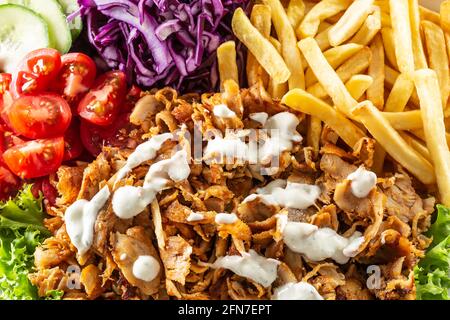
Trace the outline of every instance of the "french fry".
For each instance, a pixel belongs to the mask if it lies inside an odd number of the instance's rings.
[[[390,13],[389,0],[375,0],[374,3],[374,5],[379,7],[382,13],[383,12],[384,12],[388,14]]]
[[[440,24],[440,14],[425,7],[421,6],[419,6],[420,19],[430,21],[438,25]]]
[[[350,41],[351,43],[355,43],[363,45],[368,45],[378,33],[381,29],[381,14],[380,10],[376,6],[376,10],[370,15],[367,18],[359,30],[353,37]]]
[[[334,74],[338,76],[342,83],[347,82],[352,76],[360,73],[367,69],[370,63],[371,59],[371,49],[365,47],[357,53],[338,68]],[[319,80],[319,83],[317,83],[308,88],[307,91],[312,94],[319,98],[325,98],[328,93],[324,85],[322,85]],[[315,73],[312,67],[313,72]]]
[[[372,77],[370,76],[361,74],[357,74],[357,75],[352,76],[348,82],[345,85],[348,91],[353,98],[357,101],[361,98],[368,88],[372,85],[373,81]]]
[[[436,180],[433,166],[422,156],[412,148],[405,141],[383,116],[382,113],[369,101],[367,100],[360,103],[352,109],[352,115],[358,120],[363,123],[366,128],[377,141],[390,156],[404,167],[423,183],[426,184],[433,184]]]
[[[287,15],[292,26],[294,30],[296,30],[303,19],[305,15],[305,3],[301,0],[290,0],[286,11]]]
[[[304,72],[301,60],[301,55],[299,50],[296,45],[297,40],[294,31],[282,4],[279,0],[262,0],[264,4],[268,5],[271,9],[272,21],[281,44],[281,54],[291,74],[288,80],[289,88],[305,88]]]
[[[232,80],[239,84],[238,68],[236,61],[236,56],[235,41],[228,41],[221,44],[217,49],[217,56],[218,66],[220,78],[220,87],[223,92],[223,85],[226,80]]]
[[[397,112],[384,112],[382,113],[384,117],[390,124],[394,129],[399,130],[413,130],[422,128],[423,126],[420,110],[411,110],[413,111]]]
[[[337,68],[363,48],[363,46],[358,44],[353,43],[349,43],[336,47],[332,48],[324,52],[324,56],[332,68],[335,69]],[[314,74],[312,70],[308,68],[305,73],[305,77],[306,87],[308,87],[317,82],[317,79]]]
[[[421,25],[423,30],[429,61],[430,68],[436,72],[439,83],[443,108],[446,108],[450,89],[450,73],[444,34],[441,28],[437,25],[429,21],[422,21]]]
[[[290,91],[282,98],[282,103],[293,109],[318,118],[325,123],[337,133],[347,145],[353,148],[361,138],[366,137],[362,130],[340,112],[323,101],[300,89],[295,89]]]
[[[289,90],[287,82],[281,83],[276,83],[271,79],[269,79],[269,81],[267,91],[271,96],[274,99],[281,99],[285,93]],[[281,46],[280,42],[276,39],[272,37],[269,37],[269,40],[272,44],[277,50],[279,52],[281,52]]]
[[[259,63],[276,83],[281,83],[285,82],[290,78],[291,74],[282,57],[269,41],[252,25],[250,21],[241,8],[239,8],[233,13],[232,26],[233,31],[236,36],[247,48],[255,57]]]
[[[319,48],[323,51],[324,51],[331,47],[328,37],[328,33],[332,26],[330,26],[323,31],[318,34],[315,38],[315,39],[318,44]]]
[[[400,74],[395,81],[386,102],[384,110],[388,112],[399,112],[403,111],[407,104],[414,90],[414,84],[408,75],[404,74]]]
[[[391,68],[387,65],[385,65],[385,83],[388,88],[393,88],[394,85],[396,81],[400,74],[395,70]],[[416,92],[414,90],[410,98],[409,102],[413,104],[414,106],[419,107],[420,103]],[[405,76],[409,77],[409,74]]]
[[[425,142],[426,140],[425,134],[423,129],[419,129],[410,130],[408,131],[416,137]],[[446,136],[447,145],[450,145],[450,133],[446,132],[445,136]]]
[[[317,157],[319,153],[320,147],[320,142],[322,130],[322,120],[314,116],[312,116],[308,118],[309,124],[307,134],[307,145],[311,147],[312,147],[315,157]]]
[[[408,0],[390,0],[390,11],[394,42],[396,58],[400,73],[412,73],[415,69],[410,24]]]
[[[427,146],[431,156],[434,167],[442,203],[448,207],[450,204],[450,175],[449,150],[446,138],[446,132],[443,111],[439,102],[441,101],[438,77],[434,71],[429,69],[424,69],[414,72],[414,81],[419,97],[424,130]]]
[[[440,6],[440,24],[444,31],[446,32],[450,32],[450,1],[448,0],[444,1],[443,1]]]
[[[408,0],[409,8],[409,13],[411,30],[412,44],[415,65],[415,69],[427,68],[427,63],[424,50],[422,43],[420,25],[420,16],[418,0]]]
[[[271,25],[271,16],[270,7],[263,5],[259,4],[255,4],[252,9],[250,20],[253,25],[266,39],[270,37]],[[248,86],[254,85],[260,81],[262,82],[263,87],[267,87],[269,79],[268,74],[264,71],[263,67],[259,64],[254,56],[249,52],[247,56],[246,70]]]
[[[352,37],[359,29],[367,18],[369,14],[373,13],[373,0],[355,0],[348,8],[343,15],[339,20],[329,31],[328,35],[330,44],[333,46],[337,46],[341,44]]]
[[[392,28],[392,24],[390,15],[389,14],[385,12],[381,12],[381,23],[382,27],[387,27]]]
[[[399,133],[404,140],[416,151],[420,154],[431,163],[432,159],[428,150],[426,146],[420,141],[416,138],[412,136],[412,135],[405,132],[399,132]]]
[[[384,67],[385,63],[384,50],[382,40],[380,35],[377,35],[374,40],[370,46],[372,57],[370,63],[368,67],[368,75],[373,78],[373,83],[368,89],[366,93],[368,99],[372,101],[373,103],[378,109],[383,110],[384,106]]]
[[[303,20],[300,24],[296,32],[298,37],[301,38],[313,37],[317,34],[320,23],[324,20],[335,15],[344,10],[351,4],[352,0],[325,0],[316,4],[305,16]]]
[[[395,51],[395,47],[393,37],[393,32],[392,28],[384,27],[381,29],[382,41],[383,39],[383,44],[385,51],[385,56],[389,62],[392,67],[398,70],[397,59],[396,61]]]

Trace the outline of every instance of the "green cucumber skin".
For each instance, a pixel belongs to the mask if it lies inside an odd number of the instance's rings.
[[[72,37],[72,41],[75,41],[78,37],[82,31],[83,25],[81,17],[76,17],[69,25]],[[62,8],[67,17],[69,15],[79,8],[79,6],[77,0],[58,0],[58,1]]]

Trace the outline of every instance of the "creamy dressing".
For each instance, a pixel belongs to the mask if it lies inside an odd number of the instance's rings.
[[[145,177],[143,187],[125,186],[117,189],[113,197],[112,203],[114,212],[119,218],[126,219],[132,218],[141,212],[155,199],[157,194],[163,190],[169,185],[171,181],[178,182],[187,179],[190,173],[190,168],[188,162],[186,150],[180,150],[169,159],[162,160],[151,165]]]
[[[271,298],[273,300],[323,300],[323,298],[318,292],[315,287],[310,284],[306,282],[300,282],[296,283],[288,283],[275,289],[273,294]]]
[[[356,232],[349,238],[342,237],[333,230],[329,228],[319,228],[312,224],[297,222],[287,222],[283,231],[283,239],[286,245],[293,251],[305,255],[309,260],[316,261],[321,261],[330,258],[341,264],[347,263],[350,257],[356,256],[359,247],[365,239],[360,232]]]
[[[269,259],[260,255],[253,250],[250,250],[248,254],[244,252],[242,256],[236,255],[220,257],[210,266],[213,268],[224,268],[232,271],[236,274],[251,279],[267,288],[274,282],[277,277],[277,269],[280,262],[274,259]]]
[[[238,217],[233,213],[230,214],[226,213],[217,213],[215,217],[215,222],[218,224],[232,224],[238,221]]]
[[[359,198],[363,198],[367,197],[370,192],[376,185],[377,181],[377,177],[375,173],[367,170],[360,166],[356,171],[348,175],[347,180],[351,180],[351,190],[353,195]]]
[[[220,105],[215,105],[213,108],[213,114],[218,117],[223,118],[232,118],[236,117],[236,113],[230,109],[224,104],[218,104]]]
[[[186,220],[189,222],[193,222],[202,220],[204,219],[204,215],[202,213],[192,212],[191,212],[187,218]]]
[[[264,126],[267,121],[268,117],[268,114],[265,112],[258,112],[256,113],[251,113],[249,116],[250,119],[260,123],[260,124]]]
[[[244,161],[248,159],[249,152],[249,148],[247,144],[239,137],[232,134],[228,134],[224,137],[217,136],[213,139],[208,141],[207,145],[204,151],[204,157],[208,159],[211,158],[216,158],[219,163],[223,163],[225,159],[233,160],[234,159],[239,159]]]
[[[144,281],[149,282],[156,278],[160,270],[160,265],[158,261],[152,256],[146,255],[142,255],[144,256],[139,256],[133,265],[132,270],[134,277]]]
[[[79,254],[82,255],[87,252],[92,245],[94,234],[94,225],[99,212],[106,203],[110,195],[110,191],[108,186],[104,186],[90,201],[84,199],[78,200],[68,207],[64,217],[66,225],[66,229],[72,243],[77,249]]]
[[[129,172],[143,163],[150,160],[154,159],[156,156],[158,151],[162,146],[164,142],[172,138],[174,136],[170,133],[165,133],[154,136],[147,141],[137,146],[133,153],[130,154],[127,160],[125,165],[117,172],[115,181],[119,181],[125,177]]]
[[[250,202],[259,199],[264,203],[268,205],[277,205],[284,207],[298,209],[305,209],[313,205],[320,195],[322,190],[318,186],[289,182],[285,180],[278,179],[269,183],[266,187],[257,189],[256,194],[252,194],[245,198],[243,202]]]

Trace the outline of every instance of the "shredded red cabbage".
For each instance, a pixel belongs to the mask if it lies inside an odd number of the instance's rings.
[[[146,88],[169,85],[185,92],[198,91],[215,91],[218,86],[218,75],[215,49],[223,42],[233,38],[230,24],[233,11],[238,7],[248,8],[250,1],[246,0],[85,0],[78,0],[87,28],[87,34],[89,41],[96,49],[100,56],[110,68],[122,70],[139,85]],[[238,64],[243,78],[244,47],[238,44],[237,48]]]

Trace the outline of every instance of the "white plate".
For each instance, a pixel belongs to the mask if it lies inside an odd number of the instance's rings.
[[[430,9],[438,12],[439,11],[440,3],[444,1],[442,0],[419,0],[420,3],[424,6]]]

